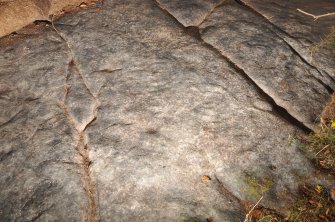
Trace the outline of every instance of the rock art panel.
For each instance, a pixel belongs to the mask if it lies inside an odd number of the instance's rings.
[[[294,143],[289,142],[290,135],[302,132],[277,114],[275,108],[258,92],[258,87],[236,69],[217,51],[189,33],[185,28],[164,12],[152,1],[115,1],[105,3],[98,14],[85,11],[63,17],[55,25],[62,36],[70,45],[77,64],[100,103],[96,119],[87,129],[91,173],[98,192],[98,208],[102,222],[111,218],[116,221],[137,220],[179,220],[183,215],[200,216],[209,211],[214,220],[227,221],[235,220],[241,216],[238,200],[244,199],[255,200],[262,194],[272,196],[265,201],[270,207],[278,206],[278,200],[284,206],[287,200],[281,200],[280,193],[292,193],[296,192],[295,175],[307,176],[313,172],[308,162],[297,150]],[[267,185],[267,192],[252,185],[251,179]],[[201,177],[207,174],[211,179],[209,183],[203,183]],[[291,155],[296,156],[293,161],[286,158]],[[301,62],[296,65],[305,68],[305,64]],[[85,29],[85,36],[80,35]]]

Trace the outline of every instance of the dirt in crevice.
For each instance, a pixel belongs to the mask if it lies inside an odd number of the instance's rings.
[[[77,145],[75,147],[76,150],[81,159],[80,163],[82,170],[82,178],[84,186],[84,189],[88,199],[87,213],[86,217],[86,221],[90,222],[94,222],[99,221],[98,208],[97,204],[97,200],[94,183],[90,173],[90,169],[91,161],[89,155],[89,146],[87,140],[86,130],[92,122],[96,121],[99,104],[97,97],[93,93],[91,89],[88,86],[83,75],[80,71],[75,61],[72,49],[69,43],[59,32],[54,25],[52,21],[51,23],[53,29],[66,44],[69,50],[71,57],[70,61],[68,65],[69,69],[65,79],[65,89],[63,101],[61,105],[63,109],[64,113],[68,120],[71,125],[75,131],[78,139]],[[71,69],[75,68],[75,70],[79,75],[83,85],[87,91],[94,101],[94,108],[91,114],[87,117],[87,121],[88,120],[84,126],[79,126],[67,106],[67,103],[69,92],[71,85],[68,83],[70,78],[74,73],[72,73]]]
[[[87,218],[86,218],[88,222],[93,222],[98,221],[97,209],[97,205],[95,193],[95,188],[94,183],[90,174],[90,166],[91,162],[89,156],[89,149],[88,144],[85,143],[84,138],[84,132],[83,132],[79,135],[80,137],[79,142],[77,148],[77,150],[82,160],[83,180],[85,184],[84,183],[84,188],[86,192],[88,199],[89,203],[88,204],[87,214]]]
[[[85,130],[96,118],[96,114],[92,117],[88,123],[83,127],[78,126],[75,119],[73,117],[66,104],[67,102],[70,87],[71,87],[68,83],[71,73],[69,72],[66,77],[65,89],[63,101],[61,105],[63,109],[65,115],[75,132],[78,140],[77,144],[75,147],[75,149],[80,158],[80,165],[82,169],[82,178],[84,186],[84,189],[88,199],[88,205],[87,210],[86,221],[91,222],[98,221],[97,208],[95,193],[94,183],[90,174],[90,166],[91,162],[89,156],[89,147],[85,138],[86,134]],[[69,65],[73,64],[72,61]]]
[[[200,42],[204,46],[226,61],[227,61],[231,68],[238,72],[240,75],[254,86],[260,95],[264,99],[272,105],[273,109],[272,113],[277,116],[289,123],[300,129],[306,133],[310,133],[312,130],[306,125],[300,121],[291,114],[285,108],[278,105],[272,97],[268,94],[260,87],[257,84],[244,70],[235,63],[228,57],[221,53],[221,51],[216,48],[212,45],[207,42],[202,38],[199,27],[195,26],[191,26],[187,27],[183,26],[181,22],[168,11],[163,7],[156,1],[157,5],[163,12],[174,20],[179,26],[181,28],[189,35]],[[222,3],[216,7],[211,13],[217,8],[224,4]]]
[[[212,51],[228,62],[230,66],[255,87],[257,91],[263,99],[270,103],[273,108],[273,109],[272,113],[289,123],[297,127],[306,133],[310,133],[312,130],[308,127],[302,122],[297,119],[286,110],[285,108],[278,105],[273,98],[264,91],[258,86],[256,82],[254,82],[244,70],[232,61],[226,56],[221,53],[220,51],[210,44],[206,42],[203,40],[198,27],[187,27],[189,28],[185,28],[187,33],[195,38],[200,41],[201,41],[204,46]]]

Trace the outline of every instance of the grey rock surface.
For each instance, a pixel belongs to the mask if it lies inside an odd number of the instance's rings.
[[[200,26],[200,32],[203,39],[216,48],[224,55],[236,65],[242,69],[254,82],[280,106],[285,108],[290,114],[310,128],[313,128],[314,123],[320,118],[320,112],[329,98],[330,93],[327,86],[331,84],[332,80],[328,76],[324,76],[315,68],[306,62],[292,50],[286,42],[271,29],[272,27],[257,15],[242,7],[234,1],[228,1],[209,16],[207,20]]]
[[[77,137],[64,111],[63,99],[65,95],[65,89],[68,58],[68,52],[63,42],[59,41],[57,34],[49,30],[22,40],[19,39],[8,45],[1,44],[0,71],[1,75],[0,86],[1,97],[0,101],[1,107],[0,119],[1,123],[0,135],[0,186],[1,190],[0,201],[0,221],[73,221],[84,220],[86,216],[86,209],[89,204],[83,184],[81,157],[76,149]]]
[[[199,27],[200,37],[208,44],[220,51],[221,54],[229,60],[254,81],[260,88],[274,100],[276,104],[284,108],[293,116],[309,128],[313,130],[315,122],[319,119],[320,111],[329,97],[335,85],[334,79],[329,74],[319,70],[315,67],[307,62],[304,57],[297,53],[287,41],[283,37],[281,32],[275,27],[258,14],[240,4],[235,1],[225,1],[216,7],[201,23]],[[173,17],[179,20],[180,14],[179,10],[174,10],[163,5]],[[326,62],[328,66],[333,66],[334,52],[328,59],[332,62]],[[189,8],[187,13],[197,13]],[[272,4],[264,4],[270,8]],[[184,24],[183,20],[179,21]],[[313,32],[308,35],[312,36]]]
[[[173,13],[174,17],[182,24],[187,27],[190,26],[199,26],[206,18],[206,17],[210,15],[214,9],[224,2],[226,0],[191,0],[187,1],[173,0],[157,0],[161,7],[166,10]]]
[[[317,20],[312,17],[298,11],[297,9],[316,15],[320,15],[335,11],[335,4],[333,0],[324,0],[320,1],[306,0],[301,1],[297,0],[293,1],[268,1],[266,5],[262,0],[242,0],[247,6],[259,13],[269,21],[281,30],[277,33],[280,35],[309,63],[317,68],[323,75],[332,77],[332,84],[328,85],[334,90],[335,71],[334,67],[335,63],[334,55],[335,51],[335,47],[319,47],[316,51],[312,49],[319,45],[319,42],[329,34],[334,26],[334,16],[323,17]]]
[[[242,6],[230,1],[221,4],[213,1],[206,9],[208,1],[195,1],[204,11],[192,9],[191,17],[186,11],[189,7],[174,7],[184,1],[179,1],[119,0],[105,2],[89,9],[66,15],[52,24],[42,23],[27,35],[10,36],[0,39],[0,72],[1,78],[0,145],[0,221],[233,221],[242,221],[245,214],[240,203],[244,201],[256,201],[262,196],[264,206],[285,212],[297,191],[299,180],[312,180],[316,171],[298,147],[299,143],[293,138],[304,134],[306,129],[299,121],[310,127],[314,124],[311,119],[320,114],[329,94],[316,69],[303,62],[274,30],[272,26]],[[279,81],[288,81],[284,89],[278,88]],[[200,28],[184,28],[201,23]],[[167,13],[182,13],[175,18]],[[265,67],[275,64],[270,70]]]

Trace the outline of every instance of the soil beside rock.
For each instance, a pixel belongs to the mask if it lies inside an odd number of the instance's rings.
[[[53,16],[57,16],[62,13],[69,11],[83,4],[89,4],[97,2],[93,0],[69,0],[65,1],[59,0],[0,0],[0,37],[7,35],[20,29],[30,24],[35,21],[40,20],[45,20],[50,21]]]

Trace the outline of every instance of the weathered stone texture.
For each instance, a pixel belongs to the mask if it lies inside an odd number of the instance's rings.
[[[239,67],[266,93],[273,98],[278,105],[285,108],[290,114],[310,128],[313,128],[314,123],[319,119],[320,112],[328,100],[330,95],[319,71],[308,64],[292,50],[288,44],[273,31],[271,26],[265,21],[257,15],[242,7],[237,3],[230,1],[218,8],[200,27],[200,32],[203,39],[216,48],[231,61]],[[331,79],[327,78],[328,85],[332,83]]]
[[[0,155],[0,186],[1,190],[0,201],[0,215],[1,221],[80,221],[86,217],[86,210],[88,203],[84,188],[83,189],[81,158],[76,150],[77,140],[76,135],[63,110],[63,101],[68,53],[64,43],[60,41],[58,36],[50,30],[26,39],[15,41],[15,44],[1,45],[0,69],[1,113],[0,142],[1,146]]]
[[[334,56],[335,52],[335,48],[327,46],[313,50],[317,44],[330,33],[332,26],[334,29],[334,16],[323,17],[315,21],[313,18],[298,11],[297,8],[309,13],[316,15],[320,15],[335,11],[335,5],[333,0],[329,0],[315,1],[311,0],[279,1],[268,1],[266,5],[262,0],[241,0],[252,9],[256,11],[266,18],[266,19],[279,28],[278,33],[307,61],[314,66],[326,77],[331,77],[332,81],[329,85],[334,91],[335,69],[334,70],[335,62]]]
[[[119,0],[103,2],[104,4],[63,16],[52,25],[40,23],[38,28],[28,35],[10,36],[0,39],[0,104],[2,108],[0,112],[0,220],[11,221],[183,221],[191,220],[204,221],[242,221],[244,217],[241,201],[256,201],[263,195],[263,206],[285,211],[297,191],[298,180],[310,181],[316,171],[299,149],[295,136],[305,134],[303,124],[312,128],[315,120],[329,97],[326,85],[317,69],[304,62],[269,22],[245,7],[231,1],[192,1],[183,6],[183,1]],[[185,28],[201,24],[200,28]]]

